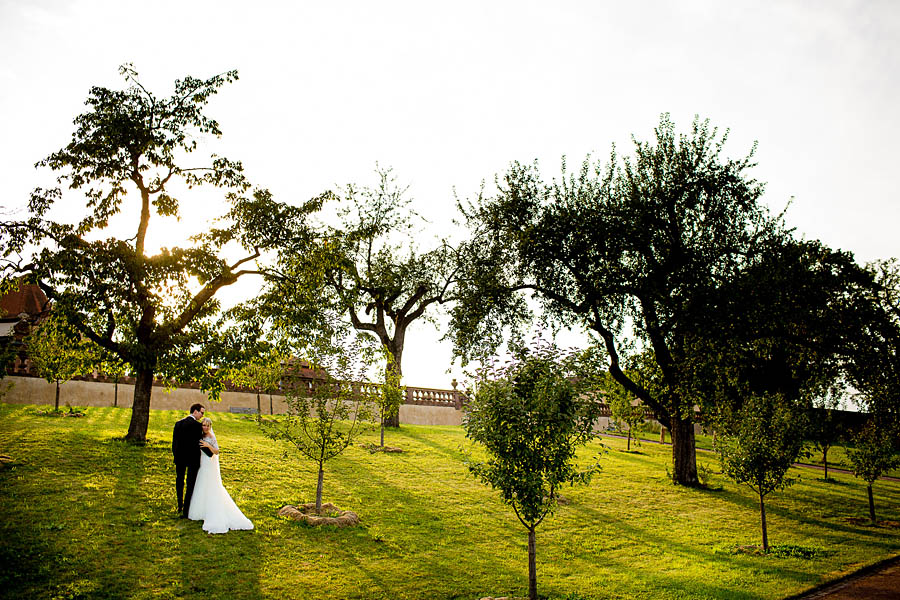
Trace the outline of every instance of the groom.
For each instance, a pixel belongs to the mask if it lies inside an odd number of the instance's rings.
[[[200,465],[200,449],[199,442],[203,435],[201,423],[205,412],[205,407],[199,403],[191,406],[190,415],[178,421],[174,426],[172,448],[176,470],[176,491],[178,503],[178,509],[183,519],[188,517],[190,503]],[[185,492],[185,474],[187,481],[187,487]],[[207,453],[211,454],[207,449]]]

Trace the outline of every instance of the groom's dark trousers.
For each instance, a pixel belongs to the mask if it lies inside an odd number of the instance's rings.
[[[193,416],[189,415],[176,423],[173,430],[173,439],[172,448],[176,470],[176,491],[178,503],[178,509],[186,519],[188,515],[190,503],[200,464],[200,451],[199,442],[203,434],[201,424]]]

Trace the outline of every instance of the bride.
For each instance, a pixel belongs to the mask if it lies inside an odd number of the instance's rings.
[[[224,533],[230,530],[250,530],[254,527],[251,521],[247,519],[236,505],[222,484],[218,456],[219,450],[215,434],[212,429],[212,421],[208,418],[204,418],[201,423],[204,437],[200,440],[200,446],[211,451],[213,456],[207,456],[205,452],[201,452],[201,462],[189,508],[189,518],[193,520],[204,520],[203,529],[209,533]]]

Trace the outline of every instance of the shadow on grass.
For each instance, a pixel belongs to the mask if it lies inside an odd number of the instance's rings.
[[[499,567],[492,557],[496,546],[489,541],[471,544],[468,532],[461,532],[467,524],[442,511],[434,510],[435,500],[441,496],[435,488],[420,492],[393,485],[377,469],[388,464],[397,471],[412,469],[428,473],[421,466],[408,462],[386,460],[377,464],[365,463],[356,465],[356,470],[362,471],[352,484],[352,492],[358,496],[378,499],[378,505],[360,508],[359,513],[363,524],[354,535],[365,535],[365,546],[371,548],[371,553],[365,561],[348,549],[332,548],[333,552],[340,554],[364,580],[360,586],[360,597],[379,597],[392,598],[406,595],[428,597],[465,598],[480,597],[506,589],[527,589],[527,554],[523,552],[521,558],[521,571],[517,572]],[[512,537],[524,546],[528,535],[523,528],[501,527],[499,540],[494,540],[498,546]],[[485,574],[478,581],[494,581],[498,584],[495,590],[477,589],[482,583],[473,584],[466,576],[453,577],[454,572],[461,574],[480,570]],[[427,587],[429,581],[448,581],[456,581],[457,589],[434,589]],[[409,545],[416,539],[421,539],[424,531],[433,544],[417,547]],[[401,504],[403,510],[386,510]],[[453,552],[446,551],[446,545],[452,545]],[[509,524],[516,518],[510,513]],[[497,509],[505,509],[498,501]],[[404,535],[408,529],[414,535]]]
[[[636,526],[623,520],[614,520],[595,509],[580,505],[573,505],[567,508],[579,513],[585,518],[604,523],[606,528],[616,537],[623,536],[633,541],[641,547],[660,547],[694,562],[698,557],[711,562],[725,562],[734,567],[739,567],[749,572],[760,568],[760,561],[739,555],[724,554],[713,549],[707,550],[699,545],[691,545],[676,541],[658,532]],[[782,576],[805,584],[810,578],[809,574],[804,572],[785,568],[778,570]],[[657,580],[657,574],[653,573],[652,578]]]
[[[458,449],[445,445],[440,444],[431,439],[427,436],[415,431],[406,430],[404,432],[406,437],[419,443],[427,447],[441,455],[456,461],[461,462],[465,459],[465,454]],[[461,436],[457,445],[469,442],[468,438]]]
[[[821,511],[823,506],[835,506],[828,503],[828,498],[823,498],[821,494],[809,495],[808,499],[795,497],[784,500],[773,494],[766,498],[766,512],[769,517],[775,516],[783,519],[826,529],[836,534],[829,540],[833,543],[840,543],[844,538],[843,534],[851,533],[872,538],[869,543],[884,549],[894,549],[897,545],[897,540],[886,540],[876,532],[866,531],[856,527],[845,525],[823,518],[817,518],[803,512]],[[729,489],[724,489],[715,493],[714,497],[738,506],[754,514],[759,514],[759,505],[755,498],[743,495]],[[790,510],[781,503],[785,501],[801,505],[797,510]],[[697,489],[701,493],[710,493],[706,490]],[[839,512],[834,518],[843,518]]]

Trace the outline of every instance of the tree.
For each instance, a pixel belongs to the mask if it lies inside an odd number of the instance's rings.
[[[822,458],[824,466],[824,479],[828,480],[828,451],[841,440],[845,433],[846,428],[840,412],[840,399],[832,394],[821,399],[821,403],[810,411],[808,432],[808,436],[822,454]]]
[[[230,370],[228,377],[234,384],[251,389],[256,393],[257,401],[257,414],[262,414],[260,393],[269,393],[270,405],[270,414],[274,413],[273,408],[271,392],[277,388],[283,376],[285,356],[280,352],[272,348],[266,352],[259,354],[246,362],[238,368]]]
[[[55,383],[55,396],[54,411],[59,412],[60,385],[79,375],[89,372],[96,361],[93,344],[80,338],[79,334],[70,327],[64,319],[55,313],[35,327],[26,339],[26,348],[30,359],[39,376],[43,378],[49,383]]]
[[[598,412],[598,405],[586,391],[597,381],[581,369],[576,356],[564,356],[552,345],[542,344],[532,348],[521,347],[515,350],[515,361],[503,367],[487,367],[479,375],[475,394],[467,409],[463,424],[467,437],[484,446],[489,458],[485,462],[468,461],[468,469],[483,482],[500,491],[503,502],[511,506],[520,522],[528,531],[529,599],[537,599],[536,554],[536,528],[555,507],[559,489],[565,483],[587,483],[599,467],[595,465],[584,471],[578,471],[574,461],[576,449],[593,437],[593,424]]]
[[[783,489],[795,481],[785,475],[803,450],[803,425],[802,414],[796,408],[777,395],[755,395],[748,398],[738,413],[732,419],[721,426],[724,435],[719,439],[718,444],[724,474],[739,484],[745,484],[757,493],[759,500],[763,551],[768,551],[768,537],[764,499],[770,492]]]
[[[269,275],[270,284],[260,309],[276,320],[289,321],[304,330],[303,335],[315,335],[315,331],[330,332],[343,325],[330,319],[333,314],[342,315],[355,330],[375,339],[392,357],[385,367],[394,374],[385,374],[385,380],[402,381],[402,358],[408,326],[419,318],[427,319],[430,307],[452,301],[456,277],[455,250],[443,241],[437,248],[422,252],[415,245],[414,214],[410,211],[406,190],[397,187],[391,171],[378,169],[379,183],[373,188],[348,185],[342,194],[326,194],[322,196],[337,203],[341,220],[337,226],[326,228],[320,235],[320,243],[299,249],[286,245],[280,250],[276,268]],[[387,425],[398,426],[397,412],[387,419]]]
[[[900,457],[897,453],[894,443],[895,437],[888,426],[876,418],[871,418],[854,438],[854,448],[848,448],[848,454],[852,464],[855,476],[866,481],[869,506],[869,515],[873,524],[877,522],[876,517],[872,487],[875,481],[884,474],[900,465]]]
[[[637,435],[637,428],[645,422],[644,408],[639,401],[612,378],[608,377],[604,387],[606,394],[606,399],[611,411],[612,417],[615,421],[627,427],[627,444],[626,451],[630,451],[630,444],[633,434],[637,445],[641,444]]]
[[[374,400],[377,407],[380,426],[380,447],[384,447],[385,424],[391,422],[398,413],[405,394],[405,388],[400,385],[400,372],[391,365],[394,358],[392,354],[383,349],[383,354],[387,363],[384,373],[384,379]]]
[[[570,326],[591,330],[601,338],[608,355],[610,376],[643,403],[672,432],[674,480],[682,485],[698,485],[694,432],[695,399],[692,395],[691,340],[705,316],[704,292],[727,281],[746,264],[763,240],[781,235],[779,221],[771,217],[760,201],[764,186],[747,175],[753,158],[727,159],[722,156],[726,135],[721,136],[704,121],[695,120],[690,134],[678,136],[667,114],[655,130],[655,143],[634,141],[634,156],[620,161],[613,152],[608,168],[585,161],[576,176],[567,174],[564,162],[562,178],[548,183],[541,179],[537,165],[513,164],[499,182],[496,196],[481,196],[462,209],[475,236],[466,249],[458,292],[460,299],[451,311],[451,334],[458,354],[465,359],[488,352],[500,342],[503,328],[520,326],[529,316],[524,293],[530,291],[540,303],[544,313]],[[621,367],[621,353],[634,338],[651,352],[662,381],[656,394],[633,381]]]
[[[849,351],[848,378],[867,412],[876,415],[879,420],[893,427],[900,427],[900,262],[894,259],[874,263],[868,267],[875,277],[875,283],[866,299],[868,311],[864,320],[865,327],[855,329],[859,334],[852,339],[853,344]]]
[[[288,412],[284,418],[258,421],[264,433],[273,440],[285,441],[294,447],[300,455],[316,463],[318,467],[316,499],[316,513],[321,514],[324,473],[324,466],[327,461],[339,455],[354,442],[370,412],[371,398],[367,391],[371,386],[364,383],[364,366],[359,359],[364,353],[348,344],[345,340],[339,340],[333,351],[318,361],[310,361],[322,374],[322,378],[309,389],[302,387],[287,390],[286,397]]]
[[[101,348],[97,348],[95,355],[99,358],[96,366],[100,373],[114,380],[114,401],[113,406],[116,407],[118,398],[118,383],[129,371],[129,365],[122,360],[118,355],[105,351]]]
[[[56,173],[59,187],[34,190],[28,208],[31,216],[25,221],[4,222],[0,231],[0,257],[5,278],[22,272],[54,301],[55,308],[84,336],[128,364],[136,377],[131,419],[126,439],[140,442],[146,439],[152,386],[155,375],[182,380],[199,380],[214,399],[223,383],[209,367],[218,334],[211,321],[219,308],[215,297],[221,289],[258,270],[249,267],[268,247],[265,242],[286,235],[302,235],[305,216],[320,205],[314,200],[298,208],[276,204],[266,190],[258,189],[251,194],[241,163],[214,155],[204,164],[189,163],[198,147],[198,137],[222,135],[218,123],[203,112],[208,101],[225,84],[237,80],[236,70],[203,79],[188,77],[176,81],[174,92],[169,98],[155,96],[140,83],[136,71],[128,64],[119,69],[129,87],[123,90],[91,87],[86,103],[89,109],[75,119],[76,128],[70,143],[37,164]],[[217,226],[194,238],[192,246],[167,248],[150,257],[145,247],[152,216],[179,218],[180,196],[199,187],[219,190],[229,209]],[[50,220],[50,209],[65,198],[68,205],[84,198],[84,216],[75,224]],[[132,236],[127,238],[101,237],[111,218],[120,213],[137,216]],[[240,257],[227,258],[240,249]]]

